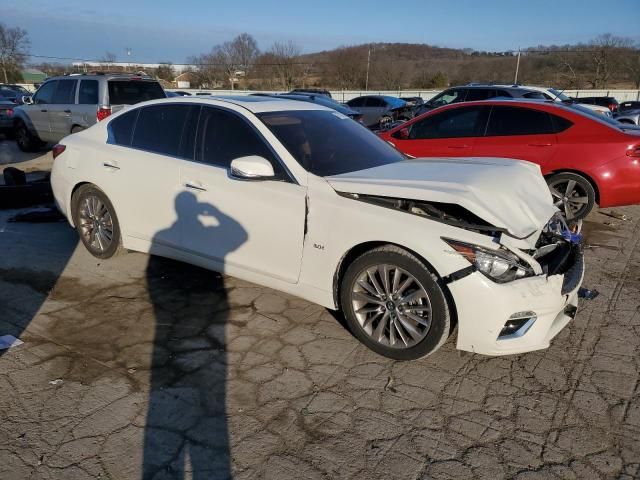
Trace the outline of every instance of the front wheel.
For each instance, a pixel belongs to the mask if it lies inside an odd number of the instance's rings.
[[[74,222],[82,242],[87,249],[94,257],[104,259],[112,257],[119,252],[121,241],[119,223],[113,206],[105,194],[99,189],[93,185],[84,185],[74,194],[73,201]]]
[[[569,222],[578,220],[586,217],[594,207],[596,195],[593,187],[589,181],[581,175],[569,172],[553,174],[546,179],[555,204]]]
[[[447,340],[450,330],[450,314],[444,293],[437,279],[419,259],[410,253],[394,245],[388,245],[368,251],[351,263],[344,274],[340,288],[341,309],[353,334],[368,347],[377,353],[389,358],[400,360],[416,359],[433,353]]]

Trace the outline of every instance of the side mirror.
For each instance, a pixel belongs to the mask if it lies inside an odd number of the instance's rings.
[[[393,134],[393,137],[399,139],[405,140],[409,139],[409,128],[406,127],[399,130]]]
[[[237,158],[233,160],[230,165],[230,177],[243,180],[265,180],[274,178],[275,176],[274,170],[272,164],[266,159],[259,156],[254,155]]]
[[[33,97],[29,95],[30,96],[22,96],[22,100],[23,104],[27,104],[29,105],[33,104]]]

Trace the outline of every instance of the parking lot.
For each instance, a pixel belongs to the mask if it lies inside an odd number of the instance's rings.
[[[64,222],[29,223],[8,221],[17,211],[0,211],[0,333],[18,336],[25,344],[0,352],[0,451],[0,478],[65,479],[192,478],[256,478],[542,478],[640,478],[640,206],[593,211],[585,223],[587,272],[584,285],[601,293],[595,300],[582,302],[574,322],[555,339],[548,350],[521,355],[494,358],[457,352],[454,337],[431,358],[401,363],[377,356],[349,335],[339,316],[321,307],[272,290],[167,260],[131,252],[103,262],[94,258],[79,244],[76,232]],[[11,163],[30,171],[50,168],[50,153],[21,154],[9,140],[0,142],[0,169]]]

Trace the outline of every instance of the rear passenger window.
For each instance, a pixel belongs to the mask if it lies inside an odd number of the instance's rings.
[[[559,133],[563,132],[572,126],[574,124],[569,120],[559,116],[550,114],[551,120],[552,120],[553,130],[554,133]]]
[[[108,127],[108,138],[107,143],[125,146],[130,146],[131,144],[132,135],[139,109],[135,109],[119,116],[110,121]]]
[[[441,113],[426,117],[422,120],[415,123],[410,127],[409,139],[427,139],[471,137],[478,136],[478,132],[482,130],[486,122],[486,107],[476,106],[472,107],[451,109]]]
[[[546,112],[538,110],[517,107],[495,106],[492,109],[487,127],[486,136],[504,136],[523,135],[546,134],[553,133],[553,128],[550,117]]]
[[[225,168],[229,168],[231,161],[237,158],[253,155],[264,157],[272,163],[276,174],[282,173],[282,168],[262,139],[247,122],[235,114],[222,110],[204,106],[200,115],[196,153],[196,160],[212,165]]]
[[[178,156],[180,150],[182,134],[189,113],[193,106],[186,104],[164,104],[145,107],[140,109],[131,144],[132,147],[160,154],[172,156]]]
[[[98,94],[99,90],[99,84],[97,80],[81,80],[80,83],[78,98],[78,104],[88,104],[95,105],[99,103],[99,98]]]
[[[59,80],[56,90],[53,97],[52,104],[75,104],[75,89],[77,82],[76,80]]]
[[[495,97],[495,90],[491,89],[473,88],[475,89],[469,89],[465,101],[477,101],[486,100]]]
[[[109,102],[110,105],[132,104],[155,99],[166,98],[164,91],[158,82],[154,81],[136,80],[111,80],[108,82]]]

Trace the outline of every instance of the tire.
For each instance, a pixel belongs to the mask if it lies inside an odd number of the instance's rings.
[[[451,330],[451,320],[447,301],[440,282],[424,263],[407,251],[394,245],[387,245],[370,250],[357,258],[347,267],[340,284],[340,304],[347,323],[351,331],[362,343],[375,352],[386,357],[398,360],[411,360],[426,356],[436,351],[447,339]],[[387,282],[382,279],[385,274]]]
[[[77,133],[82,131],[86,128],[79,125],[74,125],[71,129],[71,134]]]
[[[41,148],[43,144],[38,137],[31,133],[26,124],[22,121],[18,121],[15,126],[14,132],[15,139],[19,149],[24,152],[36,152]]]
[[[591,211],[595,205],[596,195],[595,191],[591,183],[584,177],[578,174],[569,172],[565,172],[552,175],[546,178],[548,184],[555,204],[562,212],[565,218],[569,222],[576,221],[585,218]]]
[[[115,209],[105,193],[93,185],[84,185],[77,190],[72,198],[74,224],[82,242],[87,250],[96,258],[105,259],[110,258],[122,251],[121,242],[121,233]]]

